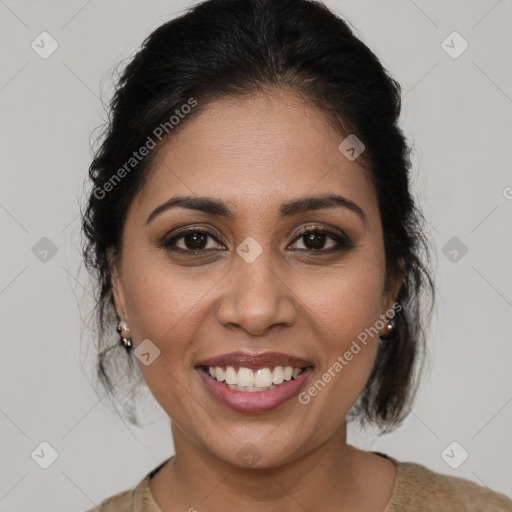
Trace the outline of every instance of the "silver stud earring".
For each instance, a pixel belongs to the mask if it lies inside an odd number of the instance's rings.
[[[128,349],[132,347],[132,339],[129,335],[125,337],[124,333],[129,333],[130,331],[126,322],[124,321],[119,321],[116,329],[117,331],[121,336],[121,341],[124,346]]]
[[[395,326],[395,323],[394,318],[391,318],[387,323],[385,327],[385,330],[386,328],[385,335],[381,337],[385,339],[391,336],[393,334]]]

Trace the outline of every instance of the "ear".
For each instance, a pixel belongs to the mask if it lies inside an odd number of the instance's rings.
[[[112,292],[114,305],[117,315],[120,320],[128,321],[126,305],[123,282],[119,261],[115,257],[115,252],[113,247],[109,247],[107,250],[107,258],[109,262],[111,277]]]

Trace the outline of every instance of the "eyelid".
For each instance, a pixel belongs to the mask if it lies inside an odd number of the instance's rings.
[[[293,241],[302,235],[307,234],[311,232],[319,232],[326,235],[341,238],[347,243],[352,242],[351,238],[342,230],[338,228],[332,227],[328,227],[320,225],[310,225],[308,226],[302,226],[299,231],[295,233]]]

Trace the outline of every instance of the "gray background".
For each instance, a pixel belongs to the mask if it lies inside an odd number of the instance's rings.
[[[84,511],[114,493],[134,486],[147,472],[173,453],[168,421],[157,404],[149,401],[145,429],[132,428],[114,416],[92,389],[90,359],[83,358],[92,339],[89,331],[81,334],[88,309],[80,304],[88,277],[80,266],[80,225],[78,215],[84,177],[90,161],[89,137],[104,119],[101,97],[108,101],[112,88],[110,76],[117,62],[130,57],[150,31],[192,3],[177,1],[30,1],[0,0],[0,35],[3,62],[0,70],[1,160],[0,222],[2,231],[0,291],[1,314],[0,405],[0,511]],[[378,440],[373,432],[349,432],[350,441],[363,448],[384,451],[399,459],[418,462],[440,472],[462,476],[512,496],[512,429],[511,256],[512,174],[510,166],[512,97],[512,4],[511,0],[361,1],[330,1],[326,4],[345,16],[404,88],[402,126],[414,142],[414,189],[427,217],[436,249],[435,268],[440,299],[429,335],[431,366],[410,416],[399,430]],[[58,459],[45,471],[30,456],[44,440],[58,452]],[[30,46],[46,30],[60,45],[52,55],[43,60]],[[455,470],[440,455],[455,440],[469,453],[469,458]],[[458,58],[451,58],[441,43],[455,30],[470,44]],[[45,257],[37,243],[46,236],[58,249]],[[461,40],[447,40],[452,52],[461,49]],[[456,460],[461,453],[458,447],[450,455]],[[461,243],[469,250],[462,257]]]

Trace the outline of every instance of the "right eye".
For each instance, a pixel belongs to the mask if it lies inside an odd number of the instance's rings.
[[[215,236],[208,231],[197,229],[199,228],[191,228],[170,237],[164,238],[160,245],[170,252],[182,252],[189,253],[192,255],[196,255],[206,251],[210,251],[216,247],[212,247],[208,248],[208,238],[216,240]],[[177,246],[178,242],[182,242],[182,247]],[[221,248],[225,248],[221,244]]]

